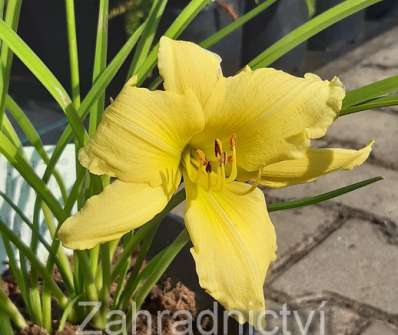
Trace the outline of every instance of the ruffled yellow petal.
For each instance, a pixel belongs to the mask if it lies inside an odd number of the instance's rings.
[[[296,184],[308,182],[316,180],[320,176],[338,170],[350,170],[357,166],[361,165],[368,157],[372,149],[373,141],[369,145],[359,150],[336,149],[332,148],[324,149],[309,149],[306,153],[304,157],[297,159],[283,161],[269,165],[261,169],[261,177],[260,184],[273,188],[278,188]],[[257,175],[254,173],[241,172],[239,178],[242,180],[256,179]]]
[[[187,205],[185,216],[185,222],[194,246],[191,251],[196,263],[196,267],[201,286],[218,301],[224,305],[227,310],[239,312],[241,316],[235,315],[241,323],[248,321],[256,325],[256,318],[265,309],[263,288],[266,272],[271,262],[275,259],[276,245],[276,238],[274,228],[268,215],[263,193],[257,189],[251,193],[244,195],[239,194],[246,192],[251,185],[235,182],[226,186],[222,192],[206,191],[196,184],[191,184],[186,177]]]
[[[160,41],[160,45],[158,57],[158,65],[159,71],[164,81],[164,86],[167,91],[171,91],[179,93],[183,93],[188,90],[192,90],[196,95],[204,107],[208,98],[211,94],[218,79],[222,77],[222,72],[220,66],[221,58],[217,55],[190,42],[182,41],[175,41],[163,36]]]
[[[125,86],[117,98],[107,109],[94,137],[85,148],[80,151],[79,159],[82,165],[90,170],[94,174],[105,174],[116,177],[125,182],[148,182],[152,185],[158,185],[167,180],[170,189],[174,184],[178,171],[182,151],[193,135],[202,129],[204,125],[204,117],[199,103],[192,92],[182,95],[170,92],[158,91],[153,92],[146,89],[134,87],[134,82],[130,81]]]
[[[146,223],[162,210],[166,205],[169,198],[166,194],[161,186],[152,187],[145,183],[138,184],[116,181],[106,187],[103,192],[90,198],[79,212],[65,221],[59,231],[58,236],[66,247],[74,249],[89,249],[100,243],[117,239],[128,232]]]
[[[237,148],[237,161],[239,166],[246,171],[256,171],[261,167],[279,161],[303,156],[310,143],[310,139],[318,138],[324,135],[327,129],[334,120],[341,108],[344,90],[337,78],[331,81],[323,81],[315,75],[308,74],[303,78],[293,76],[286,73],[269,68],[265,68],[254,71],[247,69],[236,76],[227,78],[218,82],[216,90],[205,106],[206,126],[202,133],[195,136],[191,142],[207,152],[213,151],[213,142],[216,137],[226,142],[232,134],[236,134]]]

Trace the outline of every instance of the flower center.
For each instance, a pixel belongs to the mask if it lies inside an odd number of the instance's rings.
[[[224,150],[222,141],[217,138],[214,142],[214,152],[210,152],[202,149],[189,147],[185,150],[183,158],[183,166],[189,179],[193,182],[201,184],[204,187],[209,190],[222,190],[225,184],[233,182],[237,176],[236,142],[236,136],[232,135],[229,139],[229,147],[227,151]]]

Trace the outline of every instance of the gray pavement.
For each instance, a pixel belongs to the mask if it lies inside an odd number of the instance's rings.
[[[267,296],[279,304],[288,303],[298,310],[317,309],[322,302],[326,303],[325,311],[328,325],[327,334],[336,335],[383,335],[398,334],[398,125],[398,109],[394,107],[375,111],[367,111],[340,118],[331,128],[322,144],[351,148],[360,148],[373,139],[377,141],[370,159],[361,167],[349,172],[340,172],[328,175],[313,183],[277,190],[265,190],[267,199],[281,200],[317,194],[367,178],[382,175],[385,179],[379,183],[311,208],[270,213],[278,233],[279,249],[279,258],[272,268],[265,290]],[[316,72],[326,80],[337,74],[349,90],[398,73],[398,27],[361,46]],[[310,334],[322,334],[320,328],[315,327]]]

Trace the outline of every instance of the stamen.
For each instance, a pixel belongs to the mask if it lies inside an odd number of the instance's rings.
[[[237,175],[237,167],[236,148],[236,136],[235,134],[231,136],[230,141],[232,153],[232,155],[228,157],[228,160],[231,165],[231,171],[229,177],[227,178],[227,182],[229,183],[234,181],[236,179]]]
[[[186,151],[183,156],[183,164],[187,173],[187,174],[191,181],[196,181],[199,175],[199,171],[194,171],[192,168],[191,163],[192,165],[191,156],[189,152],[190,151]]]
[[[208,161],[207,160],[206,167],[206,172],[209,173],[212,171],[211,163]]]
[[[236,147],[236,134],[233,134],[230,139],[231,150],[234,150]]]
[[[215,148],[214,146],[215,155],[217,158],[221,157],[222,153],[223,155],[222,142],[218,139],[216,139],[215,142]]]

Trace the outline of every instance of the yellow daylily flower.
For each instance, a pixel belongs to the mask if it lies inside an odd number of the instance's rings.
[[[218,56],[190,42],[176,41],[163,37],[160,42],[158,67],[164,82],[165,91],[152,91],[136,87],[134,78],[129,81],[115,100],[107,109],[95,135],[79,155],[80,163],[94,174],[104,174],[117,178],[102,193],[89,199],[84,207],[62,225],[59,235],[65,246],[76,249],[87,249],[106,241],[116,239],[147,222],[164,208],[183,178],[187,196],[185,215],[185,223],[193,244],[192,253],[195,260],[201,286],[228,309],[241,312],[240,322],[248,321],[265,310],[263,286],[268,267],[276,256],[276,241],[275,232],[267,211],[263,193],[256,185],[260,184],[270,187],[280,187],[311,181],[324,174],[340,169],[350,169],[363,163],[370,153],[371,144],[360,150],[328,149],[315,149],[310,147],[310,140],[322,137],[339,113],[345,92],[340,80],[324,81],[311,73],[302,78],[269,68],[252,71],[248,68],[237,75],[225,78],[222,73]]]

